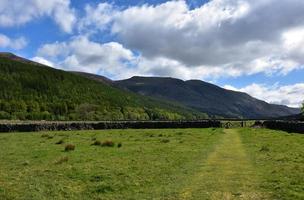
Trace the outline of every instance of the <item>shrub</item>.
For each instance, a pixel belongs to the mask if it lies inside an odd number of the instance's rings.
[[[60,159],[55,162],[55,164],[61,164],[68,161],[69,159],[66,155],[65,157],[61,157]]]
[[[122,147],[122,143],[118,143],[117,147],[119,148]]]
[[[114,142],[110,140],[105,140],[107,141],[102,142],[101,146],[106,147],[114,147],[115,143]]]
[[[66,145],[64,150],[67,151],[71,151],[75,150],[75,145],[71,144],[68,144]]]
[[[102,144],[101,141],[97,140],[95,140],[92,145],[99,146]]]

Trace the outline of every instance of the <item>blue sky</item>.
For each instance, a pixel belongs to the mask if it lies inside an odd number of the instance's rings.
[[[83,71],[105,75],[113,79],[119,79],[128,78],[134,75],[153,76],[169,76],[184,79],[198,79],[211,82],[226,88],[245,92],[268,102],[288,105],[294,107],[299,106],[304,98],[304,20],[304,3],[300,0],[265,1],[261,0],[254,1],[246,0],[203,0],[177,1],[155,0],[115,0],[111,1],[89,0],[51,0],[47,1],[39,0],[0,0],[0,51],[8,51],[27,58],[65,70]]]

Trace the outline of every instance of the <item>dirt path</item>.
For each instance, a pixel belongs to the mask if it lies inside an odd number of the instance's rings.
[[[245,199],[268,199],[266,195],[257,190],[259,184],[258,177],[244,149],[237,130],[231,129],[226,129],[221,139],[213,152],[208,156],[207,160],[202,162],[202,166],[198,173],[192,178],[192,182],[181,192],[180,199],[210,199],[214,200]]]

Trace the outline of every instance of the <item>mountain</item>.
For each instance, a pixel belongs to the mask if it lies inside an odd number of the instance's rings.
[[[43,64],[29,60],[15,55],[15,54],[8,52],[0,52],[0,59],[8,59],[12,61],[15,61],[26,64],[38,65],[39,66],[44,66]]]
[[[99,80],[94,76],[84,77],[77,74],[56,69],[22,58],[10,53],[0,53],[0,119],[41,120],[109,120],[166,119],[194,119],[206,116],[206,114],[185,107],[181,105],[169,103],[165,101],[158,101],[153,99],[111,86],[111,81],[107,79]]]
[[[77,72],[68,72],[56,69],[22,58],[10,53],[0,53],[0,119],[59,120],[124,120],[128,119],[132,120],[159,119],[199,119],[209,117],[244,118],[276,118],[284,116],[296,115],[300,112],[299,109],[290,108],[286,106],[269,104],[263,101],[254,98],[244,93],[227,90],[212,84],[197,80],[184,81],[172,78],[148,77],[133,77],[129,79],[117,81],[113,81],[105,77],[87,73]]]
[[[155,98],[179,103],[190,108],[206,113],[211,116],[221,116],[229,118],[272,118],[296,114],[300,113],[300,109],[290,108],[286,106],[270,104],[252,97],[245,93],[227,90],[212,84],[198,80],[183,81],[178,79],[171,78],[149,77],[132,77],[132,78],[114,82],[120,87],[122,87],[139,94]]]

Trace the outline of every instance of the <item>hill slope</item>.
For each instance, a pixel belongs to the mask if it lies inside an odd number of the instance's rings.
[[[168,100],[177,102],[186,106],[211,115],[218,116],[238,118],[270,118],[290,115],[299,113],[299,109],[290,108],[286,106],[269,104],[263,101],[254,98],[245,93],[237,92],[224,89],[212,84],[197,80],[182,81],[182,80],[171,78],[147,77],[133,77],[126,80],[117,81],[116,84],[121,87],[127,88],[129,90],[143,95],[150,96],[155,98]]]
[[[200,116],[204,116],[203,114],[181,106],[153,100],[148,97],[141,96],[132,92],[122,90],[101,82],[83,77],[72,73],[54,69],[19,57],[8,53],[0,53],[0,119],[22,119],[39,120],[43,119],[48,120],[107,120],[142,119],[172,119],[195,118]]]

